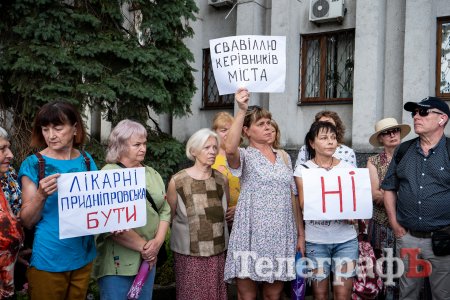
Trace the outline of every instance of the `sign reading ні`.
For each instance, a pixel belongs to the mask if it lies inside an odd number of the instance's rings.
[[[125,168],[109,170],[69,173],[61,174],[58,180],[59,235],[61,239],[140,227],[146,225],[146,199],[145,168]]]
[[[270,36],[244,35],[242,36],[234,36],[210,40],[210,45],[211,61],[215,78],[219,91],[219,95],[230,94],[234,94],[238,88],[243,87],[247,88],[251,92],[284,92],[285,88],[286,66],[286,36]]]
[[[371,219],[373,209],[370,179],[368,169],[364,168],[335,168],[329,171],[321,168],[315,169],[302,169],[302,174],[304,197],[304,220],[330,220],[353,219]]]

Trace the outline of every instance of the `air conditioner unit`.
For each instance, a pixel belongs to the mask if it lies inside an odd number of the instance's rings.
[[[310,4],[309,19],[310,21],[319,23],[337,21],[342,22],[344,15],[344,0],[310,0]]]
[[[234,2],[233,0],[208,0],[208,4],[215,7],[230,6],[232,6]]]

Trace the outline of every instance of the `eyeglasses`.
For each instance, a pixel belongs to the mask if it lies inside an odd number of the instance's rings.
[[[401,131],[401,129],[399,128],[392,128],[394,129],[385,130],[380,133],[380,135],[385,136],[389,136],[393,134],[395,135],[396,133]]]
[[[414,117],[418,112],[420,116],[425,117],[429,115],[429,113],[433,113],[437,114],[442,115],[443,113],[429,109],[424,108],[420,108],[413,111],[412,110],[411,115],[414,119]]]

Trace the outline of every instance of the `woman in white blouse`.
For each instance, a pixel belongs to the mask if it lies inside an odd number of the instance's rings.
[[[344,140],[345,131],[345,127],[337,112],[324,110],[319,112],[315,116],[315,122],[320,121],[329,122],[335,126],[337,133],[336,132],[337,146],[335,152],[333,156],[338,159],[349,163],[355,167],[357,167],[356,156],[354,150],[343,144]],[[305,163],[310,157],[306,145],[304,145],[299,149],[298,157],[296,163],[296,167],[301,164]]]
[[[312,263],[311,270],[312,268],[313,289],[314,299],[328,299],[328,294],[330,273],[333,272],[334,276],[333,299],[350,299],[353,279],[356,273],[355,268],[358,257],[358,244],[356,231],[351,221],[343,220],[327,220],[321,221],[310,220],[305,222],[305,232],[304,236],[306,248],[305,255]],[[328,172],[334,168],[352,168],[352,165],[333,156],[338,145],[337,136],[337,130],[335,126],[329,122],[324,122],[319,121],[313,123],[305,139],[306,148],[310,155],[310,159],[304,163],[297,166],[294,173],[300,200],[300,204],[303,210],[304,199],[302,174],[305,169],[321,168]]]

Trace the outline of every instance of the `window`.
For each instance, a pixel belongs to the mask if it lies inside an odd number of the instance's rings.
[[[213,72],[211,58],[210,53],[210,49],[203,49],[203,70],[202,74],[203,82],[203,87],[202,100],[204,109],[213,108],[226,108],[233,107],[234,103],[234,94],[224,95],[220,96],[215,80]]]
[[[450,100],[450,16],[445,18],[438,18],[437,29],[437,40],[436,71],[436,96],[444,98]]]
[[[300,94],[300,102],[303,104],[307,103],[342,102],[351,102],[353,89],[354,51],[354,30],[346,30],[346,31],[323,33],[324,34],[304,35],[301,36],[301,43]]]

